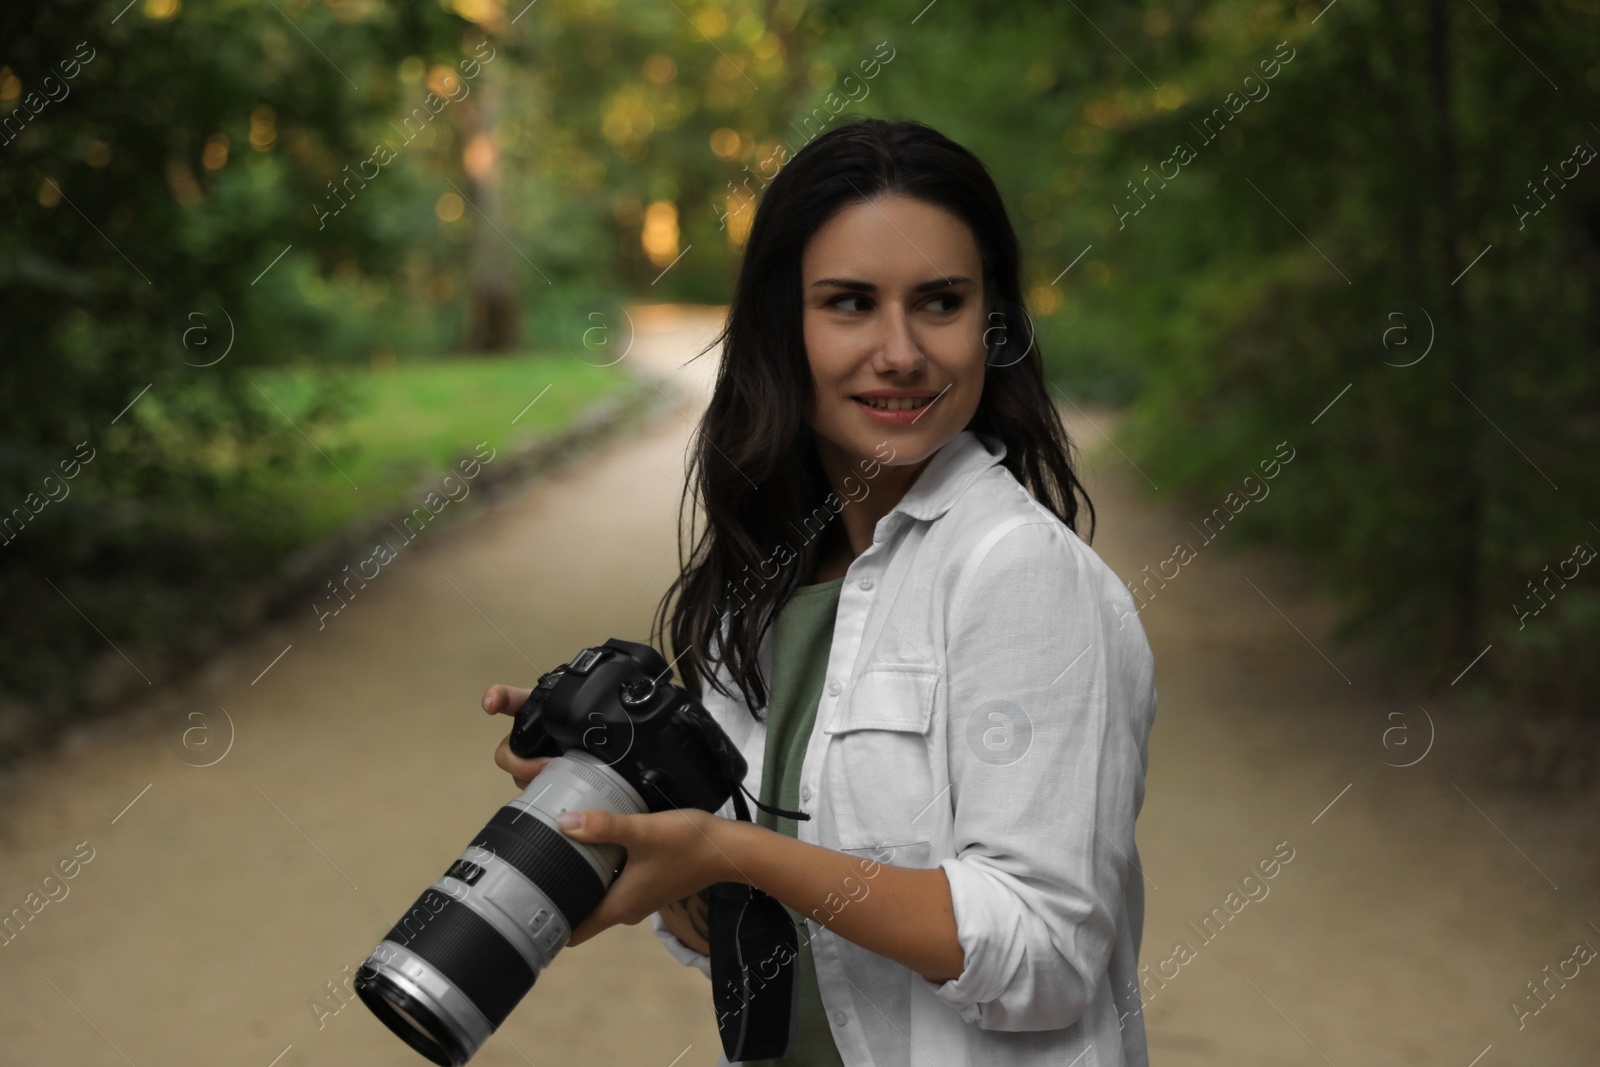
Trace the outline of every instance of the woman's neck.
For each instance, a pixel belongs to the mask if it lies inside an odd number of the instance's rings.
[[[818,545],[809,584],[816,584],[830,581],[845,575],[850,564],[858,553],[852,552],[840,517],[833,520],[828,524]]]

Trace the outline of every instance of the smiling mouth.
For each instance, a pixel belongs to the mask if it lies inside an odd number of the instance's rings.
[[[854,397],[853,399],[860,403],[878,410],[895,411],[915,410],[926,406],[938,397],[928,397],[904,398],[870,398]]]

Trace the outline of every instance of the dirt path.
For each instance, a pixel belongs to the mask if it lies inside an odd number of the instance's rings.
[[[0,851],[0,909],[19,907],[63,860],[76,874],[0,953],[0,1065],[419,1065],[358,1003],[330,1015],[335,987],[510,791],[489,757],[505,727],[475,709],[490,681],[528,681],[583,646],[614,635],[640,639],[675,563],[675,512],[696,401],[684,398],[676,415],[461,524],[420,537],[320,630],[312,609],[216,662],[194,685],[155,700],[119,727],[100,726],[7,783]],[[1509,1002],[1585,940],[1600,948],[1596,812],[1498,794],[1477,778],[1462,753],[1473,722],[1464,709],[1427,705],[1439,739],[1423,761],[1405,769],[1427,739],[1418,699],[1324,637],[1328,619],[1281,559],[1230,552],[1225,533],[1152,599],[1142,615],[1156,651],[1160,697],[1140,839],[1148,881],[1144,961],[1175,978],[1147,988],[1152,1062],[1176,1065],[1451,1065],[1577,1067],[1600,1060],[1600,966],[1585,966],[1519,1029]],[[718,1050],[705,979],[671,961],[645,927],[620,928],[561,957],[474,1064],[575,1064],[710,1065]],[[1095,547],[1126,578],[1169,557],[1186,527],[1184,510],[1151,505],[1140,475],[1075,414],[1102,520]],[[716,329],[712,320],[644,310],[637,360],[668,373]],[[192,711],[208,713],[219,745],[232,722],[232,747],[212,767],[187,766],[169,745],[167,726]],[[1224,899],[1282,841],[1294,856],[1233,916]],[[1214,906],[1230,916],[1208,944],[1195,930]]]

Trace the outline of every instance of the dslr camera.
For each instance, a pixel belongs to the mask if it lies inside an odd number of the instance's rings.
[[[739,818],[749,820],[741,790],[747,762],[699,702],[668,680],[670,666],[648,645],[613,638],[544,674],[516,715],[509,748],[520,757],[553,757],[527,789],[499,810],[452,865],[393,926],[357,972],[354,985],[361,999],[389,1029],[435,1065],[463,1066],[503,1022],[611,885],[627,859],[621,845],[579,843],[560,832],[555,819],[567,810],[607,810],[627,815],[693,807],[715,813],[732,797]],[[775,900],[748,886],[721,882],[713,899],[742,894],[753,919],[743,931],[722,921],[712,963],[728,992],[718,997],[720,1028],[730,1055],[754,1058],[749,1033],[776,1035],[761,1051],[787,1050],[793,1040],[793,994],[765,997],[757,1010],[776,1015],[750,1029],[748,1007],[755,980],[738,961],[739,947],[792,942],[796,931]],[[783,917],[782,928],[758,927],[755,916]]]

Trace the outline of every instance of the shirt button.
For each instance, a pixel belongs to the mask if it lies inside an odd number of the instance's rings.
[[[837,680],[832,680],[827,683],[827,692],[831,695],[838,695],[842,688],[840,684]]]
[[[809,786],[804,786],[800,791],[800,796],[803,801],[809,801],[811,794],[811,790]]]
[[[860,579],[859,586],[863,591],[870,591],[873,587],[874,583],[871,577]]]
[[[840,1011],[834,1013],[833,1018],[835,1025],[841,1027],[847,1024],[848,1018],[844,1012]]]

